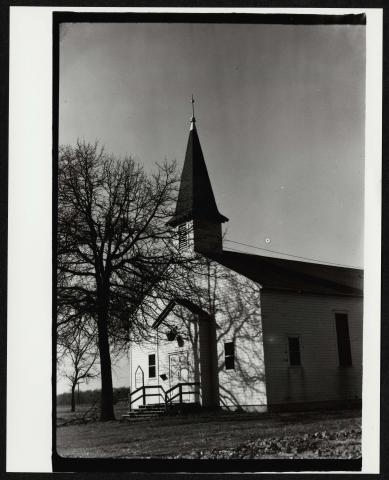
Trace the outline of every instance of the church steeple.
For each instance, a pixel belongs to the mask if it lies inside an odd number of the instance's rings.
[[[221,214],[218,210],[208,173],[199,139],[196,126],[196,121],[194,115],[194,101],[192,95],[192,115],[189,135],[177,202],[174,216],[169,220],[168,225],[174,227],[193,221],[193,228],[195,244],[194,248],[198,250],[201,242],[201,250],[208,249],[221,249],[221,223],[228,221],[228,218]],[[205,229],[207,231],[206,240],[204,236]],[[210,236],[210,230],[214,231]],[[217,243],[215,240],[215,234],[217,238]],[[197,249],[196,247],[196,237],[197,238]],[[202,236],[200,240],[200,232]]]
[[[193,109],[191,123],[184,164],[182,172],[178,197],[174,216],[169,220],[168,225],[175,226],[188,220],[199,219],[206,219],[218,223],[223,223],[229,220],[219,212],[216,203],[204,158],[197,131]],[[192,109],[194,101],[192,96]]]

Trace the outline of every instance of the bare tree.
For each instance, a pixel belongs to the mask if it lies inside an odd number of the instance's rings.
[[[58,344],[59,351],[63,354],[61,355],[62,371],[62,376],[69,381],[71,388],[71,412],[75,412],[76,408],[75,395],[75,390],[79,384],[90,379],[98,377],[99,373],[97,369],[98,351],[96,343],[95,325],[90,326],[85,321],[81,328],[71,329],[66,335],[63,331],[59,338],[60,340]]]
[[[154,285],[164,286],[174,254],[171,239],[172,233],[166,229],[166,219],[171,216],[176,193],[177,181],[174,163],[158,165],[156,173],[148,175],[132,158],[117,159],[105,153],[98,145],[79,141],[75,147],[65,146],[60,148],[58,166],[57,284],[58,328],[66,324],[77,326],[85,316],[95,321],[101,373],[101,421],[114,419],[110,342],[117,346],[128,341],[128,331],[143,328],[134,312]]]

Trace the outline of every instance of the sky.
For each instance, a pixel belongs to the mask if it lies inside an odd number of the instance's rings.
[[[131,155],[150,172],[159,161],[176,159],[182,169],[191,118],[191,94],[195,96],[195,113],[200,140],[219,211],[230,219],[224,226],[226,237],[224,248],[293,259],[275,251],[319,261],[362,268],[363,264],[365,26],[321,26],[210,24],[62,24],[60,47],[60,82],[59,143],[74,145],[78,137],[92,142],[97,141],[116,156]]]

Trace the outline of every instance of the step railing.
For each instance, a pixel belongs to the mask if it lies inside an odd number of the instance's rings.
[[[163,399],[163,404],[166,405],[165,396],[165,391],[161,385],[151,385],[149,386],[143,386],[130,393],[129,394],[128,403],[129,409],[131,412],[133,403],[134,403],[142,398],[142,405],[146,406],[146,401],[147,397],[157,397]],[[135,398],[132,398],[139,393],[140,395]],[[154,393],[147,393],[152,390],[154,390]],[[159,391],[155,392],[155,390],[156,389]]]
[[[132,392],[129,393],[128,398],[128,403],[129,411],[132,411],[132,406],[136,401],[142,400],[142,404],[144,407],[147,403],[147,397],[157,397],[163,399],[163,404],[166,408],[171,405],[177,403],[182,404],[185,396],[193,394],[194,395],[199,394],[200,392],[199,388],[195,388],[189,391],[183,389],[186,387],[200,387],[200,382],[183,382],[177,384],[166,391],[164,389],[161,385],[154,385],[142,386]],[[173,394],[177,389],[177,393]]]
[[[189,395],[195,395],[200,393],[199,388],[195,388],[200,386],[200,382],[181,382],[166,391],[165,400],[166,406],[170,406],[174,403],[178,403],[180,404],[184,403],[183,397]],[[196,387],[189,391],[185,390],[184,391],[184,387]],[[177,390],[179,390],[174,394],[173,396],[173,392]],[[178,399],[178,402],[173,400]]]

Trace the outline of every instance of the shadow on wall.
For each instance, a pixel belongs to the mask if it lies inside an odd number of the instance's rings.
[[[201,256],[197,256],[196,264],[191,263],[191,267],[180,272],[176,296],[188,300],[206,313],[207,319],[196,314],[179,304],[170,317],[166,328],[177,327],[184,342],[190,345],[193,361],[190,365],[190,381],[200,381],[200,364],[202,369],[201,375],[204,375],[205,365],[201,362],[199,345],[200,339],[200,321],[215,322],[216,332],[216,345],[212,346],[214,355],[213,370],[211,365],[207,365],[208,374],[212,376],[213,386],[218,389],[218,395],[221,406],[231,409],[239,409],[244,406],[253,406],[266,405],[266,396],[260,301],[260,287],[250,280],[224,267]]]

